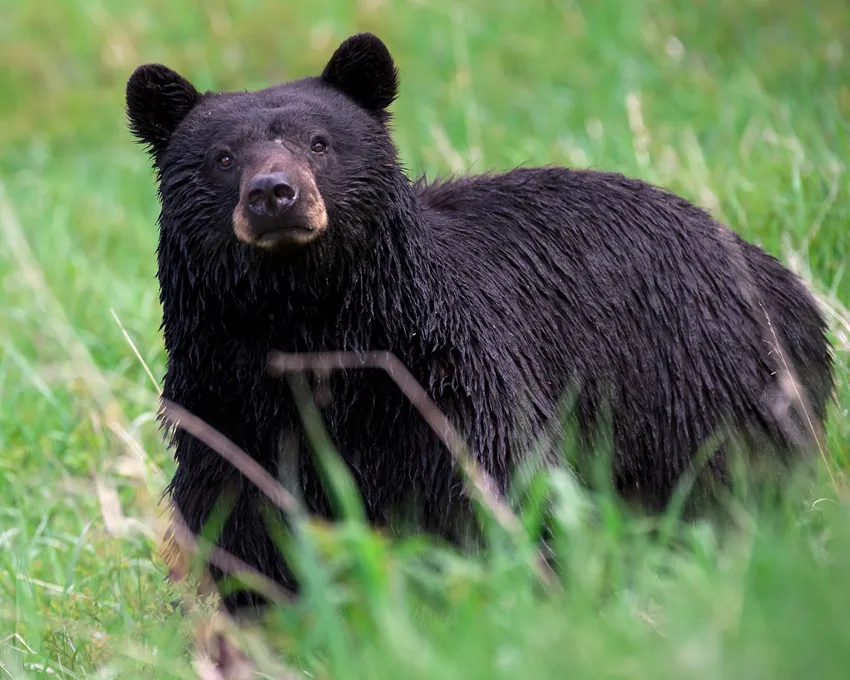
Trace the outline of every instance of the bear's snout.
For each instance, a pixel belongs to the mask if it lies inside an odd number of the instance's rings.
[[[327,227],[327,215],[322,198],[311,172],[294,164],[291,158],[285,158],[286,163],[282,163],[278,152],[257,165],[243,177],[240,192],[240,200],[233,214],[233,224],[236,237],[246,244],[272,250],[305,244],[316,238]]]
[[[253,217],[264,218],[276,218],[294,205],[298,197],[298,190],[285,173],[277,172],[278,173],[261,174],[255,175],[247,184],[247,196],[248,208]]]

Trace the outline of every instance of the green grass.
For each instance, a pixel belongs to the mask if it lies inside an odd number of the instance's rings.
[[[467,559],[416,539],[389,542],[351,521],[333,529],[307,526],[298,549],[309,579],[305,601],[278,611],[266,632],[250,631],[244,645],[273,678],[302,667],[314,677],[413,678],[844,678],[849,667],[850,515],[841,494],[850,462],[850,272],[850,185],[845,165],[850,152],[850,14],[841,0],[709,0],[702,2],[644,0],[412,2],[319,0],[312,2],[147,0],[141,3],[2,1],[0,12],[0,281],[0,677],[196,677],[193,659],[204,610],[176,614],[155,539],[162,513],[155,502],[174,467],[152,420],[157,394],[116,318],[158,380],[164,369],[154,265],[156,202],[151,169],[125,129],[122,88],[138,63],[163,60],[204,88],[252,88],[318,71],[337,43],[354,30],[373,30],[386,39],[402,71],[401,97],[394,107],[396,138],[410,172],[445,173],[555,163],[620,171],[668,186],[699,203],[800,272],[825,305],[836,345],[838,385],[819,482],[795,487],[779,510],[747,501],[734,506],[734,531],[703,523],[675,525],[670,540],[659,540],[646,520],[627,517],[605,498],[588,496],[561,474],[535,482],[556,502],[566,576],[563,593],[543,592],[535,585],[527,552],[501,543],[487,554]]]

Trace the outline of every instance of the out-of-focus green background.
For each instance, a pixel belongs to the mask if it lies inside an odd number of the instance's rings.
[[[684,557],[643,541],[641,525],[621,519],[574,530],[575,591],[543,604],[519,587],[507,555],[488,562],[455,558],[431,587],[446,597],[448,615],[405,618],[395,607],[427,608],[414,596],[393,591],[414,570],[406,554],[362,534],[331,540],[334,565],[370,558],[383,579],[332,587],[336,568],[329,567],[324,595],[283,616],[277,643],[316,677],[633,677],[837,677],[848,648],[846,566],[850,557],[846,511],[835,510],[848,460],[848,362],[850,293],[847,160],[850,156],[850,9],[842,0],[610,0],[509,2],[498,0],[225,1],[0,0],[0,677],[192,677],[193,621],[168,612],[170,594],[156,550],[156,500],[173,468],[153,422],[157,387],[164,368],[155,273],[156,190],[148,160],[127,134],[123,110],[124,83],[138,63],[163,61],[204,89],[248,89],[318,72],[339,42],[354,31],[371,30],[387,41],[403,76],[393,129],[410,173],[468,172],[553,163],[618,171],[665,185],[702,205],[799,272],[820,298],[833,330],[838,368],[837,401],[831,412],[823,469],[834,478],[776,520],[747,514],[750,542],[723,549],[709,528],[685,541]]]

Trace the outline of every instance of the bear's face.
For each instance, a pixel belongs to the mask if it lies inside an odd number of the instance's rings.
[[[202,244],[213,246],[236,241],[274,252],[287,251],[320,240],[328,231],[356,229],[381,202],[378,193],[388,168],[396,168],[395,151],[386,128],[387,108],[397,94],[397,72],[385,45],[371,34],[360,34],[347,39],[335,52],[319,78],[306,78],[255,92],[200,94],[188,81],[164,65],[139,66],[127,84],[127,107],[132,133],[149,148],[159,175],[164,228],[175,228]]]

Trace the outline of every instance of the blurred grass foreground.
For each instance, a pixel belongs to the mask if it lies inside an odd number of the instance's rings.
[[[850,11],[844,0],[770,0],[392,1],[149,0],[133,3],[71,0],[0,3],[0,280],[0,677],[125,678],[684,678],[850,678],[850,515],[846,501],[850,326],[848,118],[850,111]],[[158,499],[174,467],[153,420],[164,363],[155,272],[157,204],[149,162],[125,130],[123,84],[139,62],[163,61],[205,89],[255,88],[319,71],[338,42],[357,30],[371,30],[386,40],[402,72],[401,96],[394,106],[396,139],[411,173],[467,172],[552,163],[619,171],[667,186],[697,202],[800,273],[819,297],[831,326],[838,370],[836,399],[830,411],[821,481],[800,486],[780,507],[740,500],[733,530],[664,518],[660,525],[627,515],[612,499],[588,495],[563,471],[530,480],[523,520],[531,528],[543,497],[553,502],[565,586],[550,592],[538,586],[528,553],[498,543],[484,555],[463,556],[419,538],[389,541],[351,520],[333,528],[308,526],[297,540],[306,596],[275,611],[265,629],[235,629],[209,615],[212,605],[166,583],[157,543],[163,517]]]

